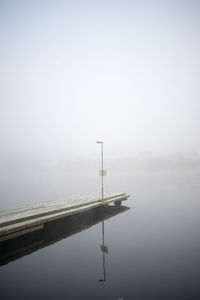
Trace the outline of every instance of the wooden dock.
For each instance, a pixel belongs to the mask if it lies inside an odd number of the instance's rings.
[[[113,202],[116,204],[121,202],[130,196],[125,193],[119,193],[115,194],[107,193],[104,196],[103,202],[100,193],[92,194],[70,198],[63,200],[48,201],[27,206],[17,207],[13,209],[3,210],[0,211],[0,242],[2,242],[35,231],[40,230],[44,227],[45,223],[67,216],[78,214],[85,211],[90,210],[97,207],[108,205]]]

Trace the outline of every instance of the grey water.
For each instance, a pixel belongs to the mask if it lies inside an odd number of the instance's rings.
[[[99,219],[90,226],[81,227],[77,230],[72,230],[70,235],[62,237],[52,243],[45,244],[41,247],[35,247],[33,252],[27,253],[24,248],[24,255],[20,255],[0,266],[0,281],[1,299],[97,299],[116,300],[120,298],[126,300],[139,299],[171,299],[188,299],[195,300],[200,299],[200,286],[199,282],[200,274],[200,174],[198,170],[167,170],[154,171],[125,171],[111,176],[110,191],[124,191],[131,195],[122,205],[128,209],[105,220]],[[83,193],[89,192],[91,186],[96,187],[94,183],[96,179],[85,175],[82,180],[76,181],[77,177],[65,179],[66,174],[55,175],[51,178],[38,174],[26,176],[22,173],[12,177],[1,176],[1,207],[8,207],[45,200],[71,196]],[[102,252],[102,223],[104,227],[104,245],[108,251]],[[61,226],[68,227],[65,223]]]

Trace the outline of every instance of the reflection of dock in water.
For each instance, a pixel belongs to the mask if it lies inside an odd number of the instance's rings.
[[[69,216],[49,222],[45,223],[45,226],[40,230],[29,233],[0,243],[0,265],[6,264],[10,262],[47,246],[72,235],[82,231],[96,224],[128,210],[130,207],[120,206],[101,206],[90,210],[74,215]]]

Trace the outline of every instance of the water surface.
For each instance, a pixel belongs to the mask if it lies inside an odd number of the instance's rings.
[[[97,213],[96,216],[86,216],[79,227],[76,222],[72,225],[65,223],[50,228],[50,237],[39,236],[31,251],[23,252],[0,267],[1,299],[116,299],[120,298],[129,299],[200,299],[200,288],[199,284],[200,272],[200,240],[199,195],[200,187],[198,174],[191,172],[166,172],[139,172],[135,174],[126,171],[121,178],[113,178],[111,185],[116,191],[125,191],[132,196],[122,204],[128,208],[107,218]],[[29,185],[28,192],[34,196],[36,190]],[[85,187],[80,186],[76,194],[83,192]],[[21,190],[16,193],[16,198],[23,194]],[[104,227],[104,242],[102,234],[102,223]],[[38,189],[35,194],[40,194]],[[42,198],[43,189],[40,196]],[[26,200],[21,198],[22,202]]]

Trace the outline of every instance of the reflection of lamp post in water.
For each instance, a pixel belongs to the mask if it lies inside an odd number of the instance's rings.
[[[103,279],[98,280],[101,282],[106,281],[106,277],[105,266],[105,253],[108,253],[108,249],[106,245],[105,247],[104,240],[104,221],[102,221],[102,241],[101,250],[103,253]]]
[[[101,192],[102,200],[103,202],[104,196],[103,181],[103,176],[107,175],[106,174],[106,173],[103,169],[103,141],[99,140],[95,141],[99,144],[101,144],[101,169],[100,174],[102,178]]]

